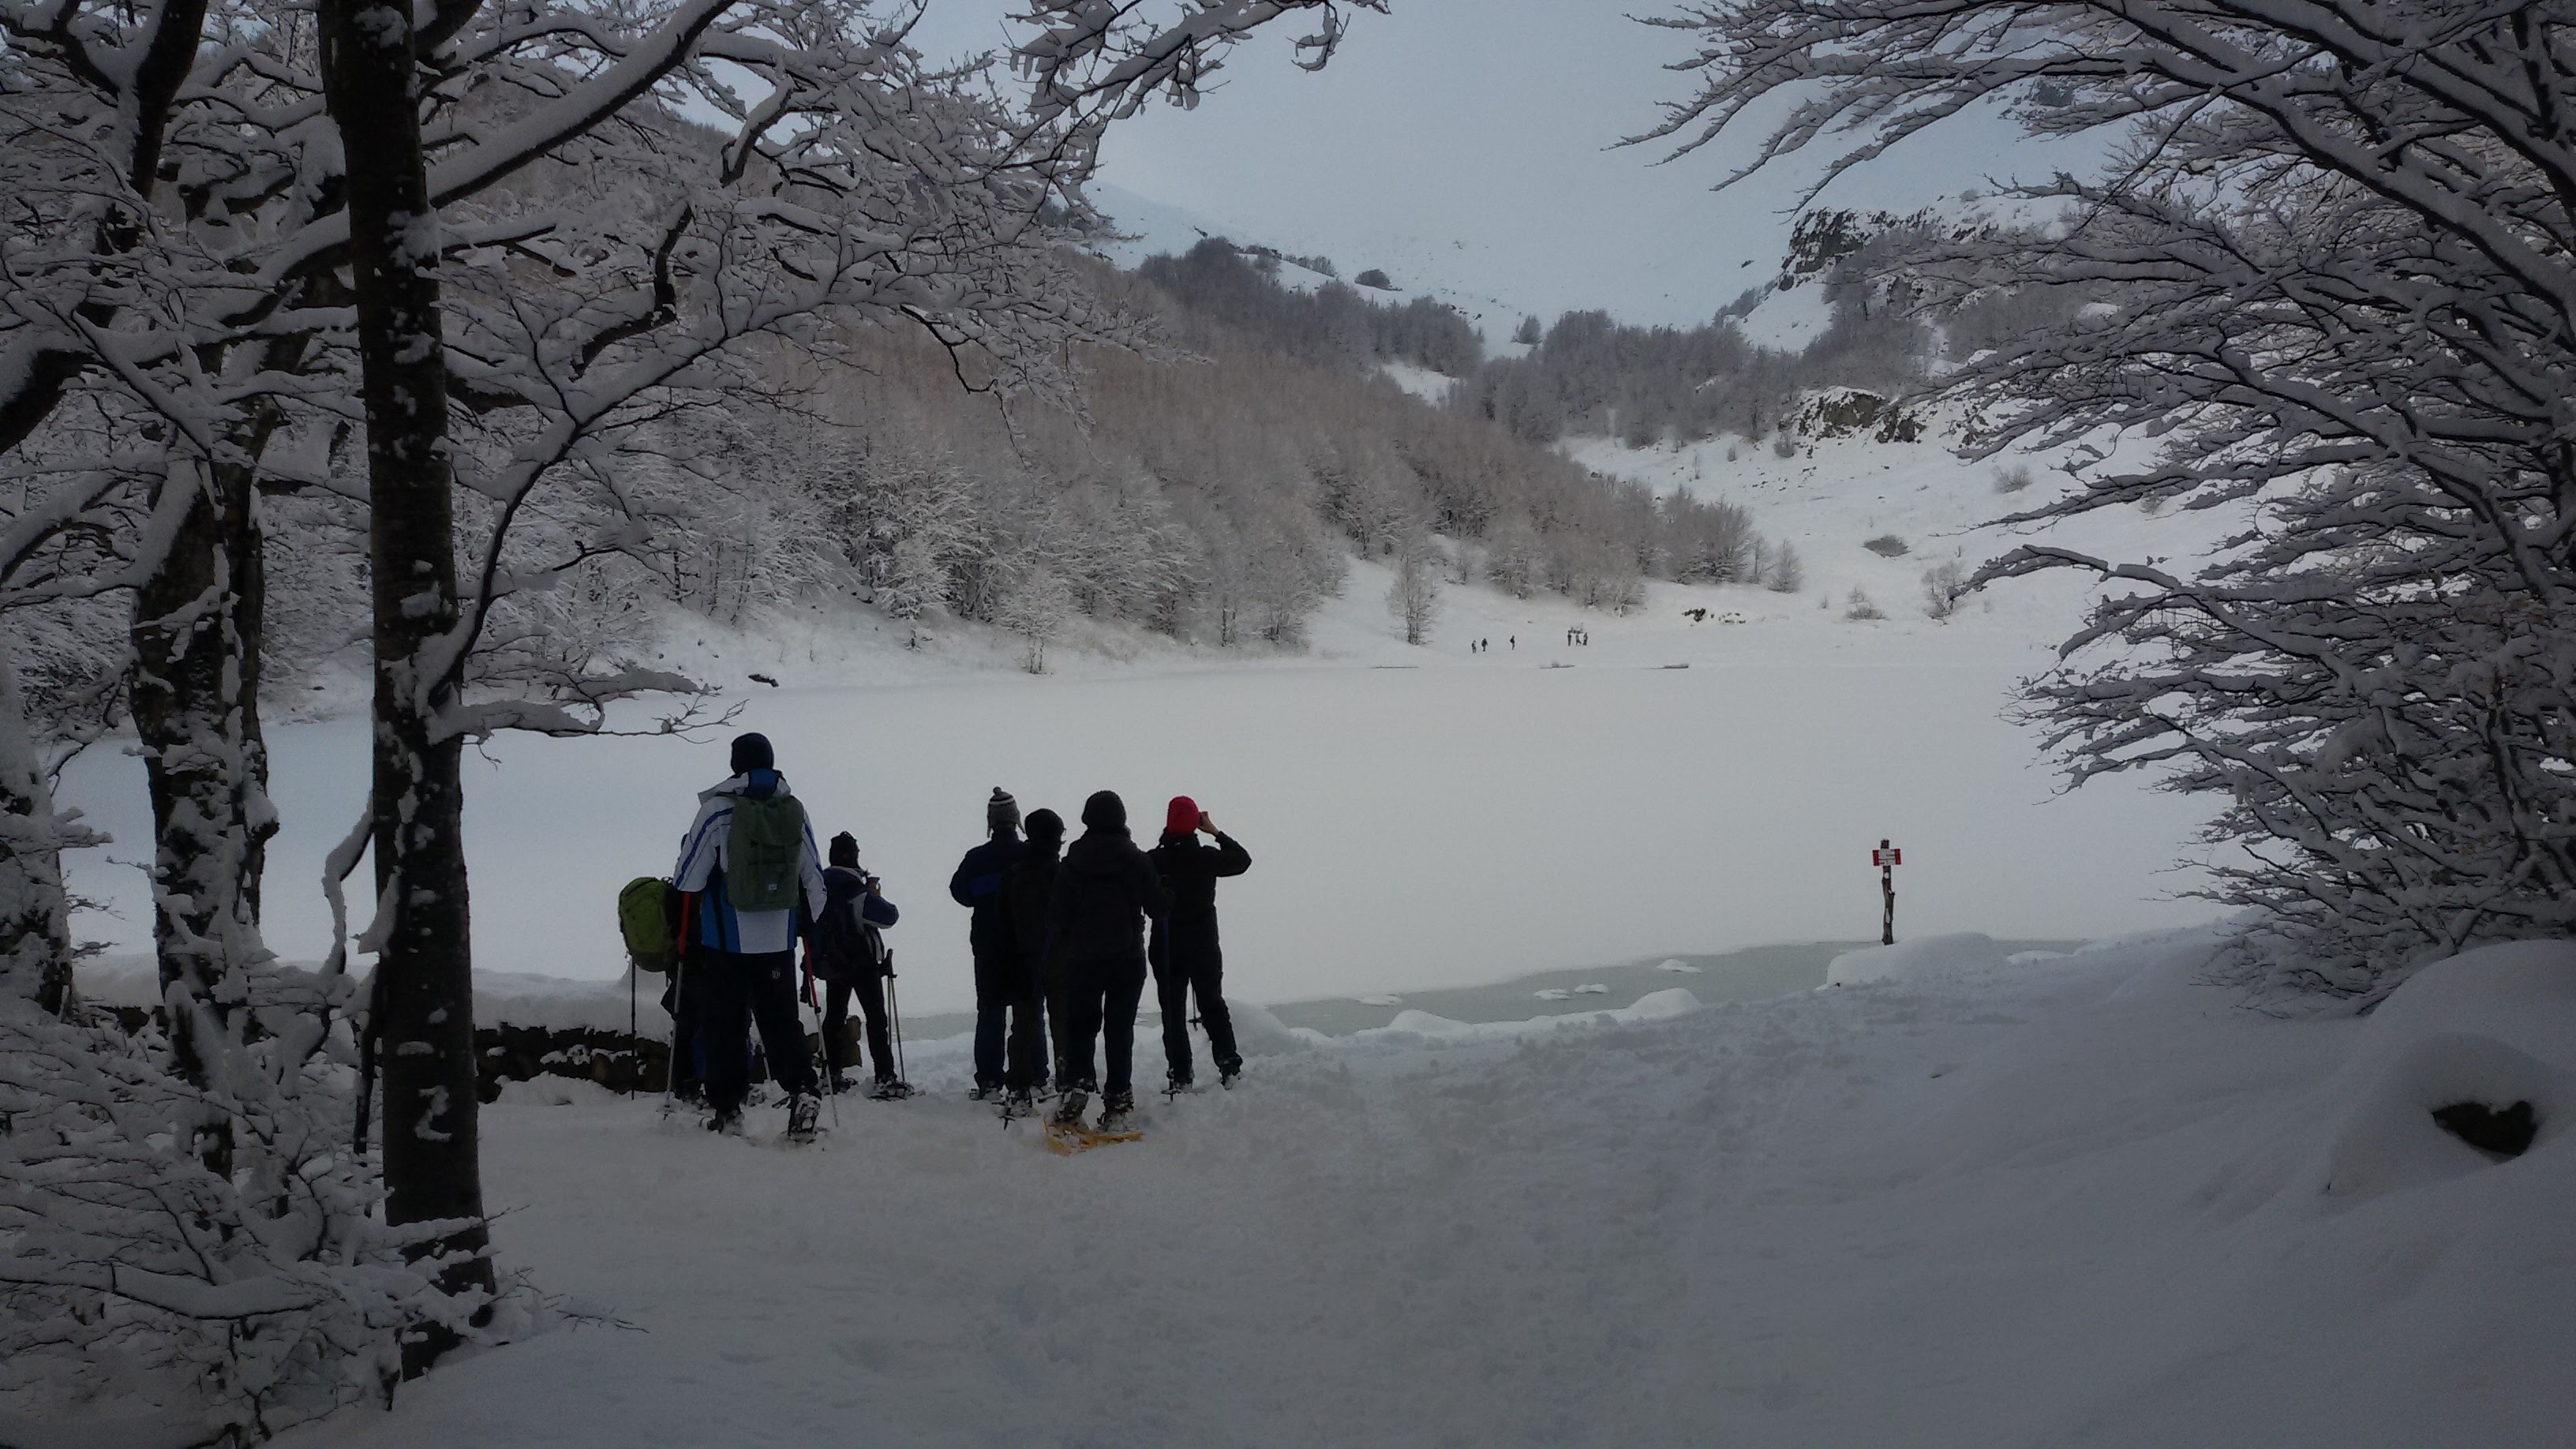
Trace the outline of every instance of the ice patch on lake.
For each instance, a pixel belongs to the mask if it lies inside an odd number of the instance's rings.
[[[1669,973],[1692,974],[1702,974],[1702,968],[1677,959],[1668,959],[1658,964],[1656,969]]]

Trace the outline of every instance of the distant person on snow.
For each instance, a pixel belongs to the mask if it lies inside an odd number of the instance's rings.
[[[1191,1087],[1194,1076],[1188,1026],[1190,1000],[1193,996],[1222,1085],[1231,1086],[1242,1065],[1229,1013],[1222,996],[1222,961],[1215,904],[1216,880],[1244,875],[1252,863],[1246,850],[1220,830],[1189,796],[1178,796],[1169,801],[1166,825],[1157,847],[1147,853],[1171,899],[1170,915],[1154,927],[1149,954],[1160,1006],[1169,1085],[1175,1091]],[[1214,847],[1199,844],[1198,833],[1210,835]]]
[[[1064,824],[1055,811],[1041,808],[1026,816],[1024,852],[1003,874],[1002,907],[1011,933],[1013,1006],[1006,1083],[1009,1109],[1015,1116],[1034,1110],[1036,1091],[1044,1086],[1045,1064],[1051,1057],[1061,1072],[1069,1058],[1063,1034],[1068,1020],[1067,993],[1061,964],[1049,961],[1047,914],[1060,864]],[[1038,1033],[1042,1022],[1047,1038],[1042,1051],[1037,1042],[1022,1042],[1021,1032]]]
[[[739,1134],[748,1090],[748,1025],[757,1023],[772,1077],[789,1096],[789,1140],[811,1140],[818,1112],[814,1070],[797,1009],[794,951],[800,909],[810,916],[829,896],[806,813],[775,767],[773,748],[764,735],[740,735],[731,746],[731,777],[699,795],[699,809],[684,839],[672,880],[688,900],[684,973],[705,983],[699,1007],[711,1130]]]
[[[863,1013],[867,1055],[873,1066],[873,1096],[890,1097],[903,1093],[892,1055],[883,981],[891,972],[891,959],[878,932],[897,923],[900,912],[882,893],[880,880],[861,869],[856,838],[844,831],[829,842],[830,863],[823,872],[828,899],[814,920],[807,959],[813,976],[824,984],[823,1037],[831,1093],[840,1094],[852,1086],[843,1070],[849,1057],[847,1028],[854,995]]]
[[[1069,1052],[1059,1065],[1063,1095],[1052,1120],[1068,1125],[1080,1123],[1089,1092],[1101,1088],[1103,1111],[1098,1125],[1104,1132],[1124,1129],[1133,1117],[1132,1066],[1135,1020],[1147,973],[1143,929],[1147,920],[1161,921],[1169,912],[1169,898],[1154,867],[1130,837],[1124,803],[1114,792],[1100,791],[1088,798],[1080,816],[1087,832],[1066,851],[1051,897],[1047,916],[1050,963],[1061,963],[1072,1019],[1064,1030]],[[1106,1078],[1094,1076],[1093,1042],[1101,1041]]]
[[[953,900],[971,910],[970,937],[977,1018],[973,1042],[973,1099],[980,1100],[1002,1093],[1009,1073],[1006,1053],[1013,1003],[1012,936],[1001,906],[1001,885],[1004,874],[1025,849],[1018,833],[1021,817],[1015,799],[997,785],[986,803],[987,840],[965,853],[948,887]],[[1042,1062],[1036,1069],[1039,1079],[1046,1075]]]

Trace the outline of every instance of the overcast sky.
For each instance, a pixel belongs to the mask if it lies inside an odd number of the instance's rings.
[[[1776,268],[1798,190],[1814,175],[1811,165],[1713,194],[1753,137],[1661,166],[1662,149],[1614,144],[1658,122],[1658,103],[1688,96],[1693,78],[1661,67],[1690,53],[1686,37],[1627,19],[1640,0],[1395,0],[1392,16],[1353,11],[1350,38],[1325,72],[1303,73],[1289,63],[1291,40],[1313,26],[1294,15],[1239,51],[1196,111],[1158,106],[1112,133],[1104,179],[1144,198],[1195,213],[1243,239],[1331,255],[1345,276],[1378,265],[1403,285],[1443,285],[1548,317],[1570,307],[1600,307],[1639,322],[1698,322]],[[1912,209],[2007,173],[2054,165],[1994,119],[1969,119],[1826,192],[1826,204]],[[1004,0],[939,0],[919,42],[935,55],[1000,43]]]

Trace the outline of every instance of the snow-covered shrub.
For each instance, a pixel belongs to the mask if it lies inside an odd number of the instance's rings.
[[[1797,593],[1803,588],[1803,569],[1794,547],[1784,542],[1779,545],[1770,563],[1770,571],[1765,583],[1771,591],[1781,593]]]
[[[2031,486],[2034,480],[2030,465],[2023,463],[2017,463],[2004,467],[1997,468],[1994,473],[1994,488],[2000,494],[2012,494],[2020,492]]]
[[[1782,459],[1794,458],[1798,453],[1799,441],[1797,435],[1784,428],[1772,440],[1772,451],[1775,457]]]
[[[400,1369],[399,1333],[432,1322],[469,1336],[485,1301],[442,1293],[429,1277],[438,1265],[406,1263],[406,1246],[436,1240],[455,1225],[432,1222],[392,1230],[382,1224],[374,1161],[354,1151],[349,1034],[326,1027],[334,981],[296,972],[252,972],[249,1000],[233,1019],[204,1088],[178,1073],[164,1037],[53,1019],[23,1001],[0,999],[0,1403],[46,1416],[150,1409],[191,1430],[184,1443],[259,1439],[363,1398],[387,1396]]]
[[[1922,576],[1923,599],[1927,615],[1936,620],[1946,620],[1955,613],[1959,601],[1968,591],[1967,575],[1961,564],[1951,560],[1928,570]]]
[[[1910,546],[1899,536],[1892,534],[1882,534],[1866,540],[1863,545],[1866,550],[1885,558],[1901,557],[1910,552]]]
[[[1885,615],[1861,588],[1855,586],[1847,597],[1844,618],[1851,621],[1865,621],[1885,619]]]
[[[994,617],[995,624],[1019,636],[1025,643],[1024,666],[1030,674],[1046,672],[1046,646],[1060,634],[1065,623],[1076,611],[1073,591],[1051,570],[1040,564],[1009,590]]]

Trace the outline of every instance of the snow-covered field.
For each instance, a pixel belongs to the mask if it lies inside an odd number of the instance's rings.
[[[1904,847],[1899,924],[1909,932],[1974,928],[2025,938],[2077,937],[2206,919],[2208,906],[2169,899],[2193,807],[2120,782],[2061,799],[2028,734],[2000,718],[2012,679],[2045,661],[2027,639],[1983,616],[1851,625],[1805,596],[1658,587],[1648,612],[1623,620],[1474,589],[1453,590],[1432,648],[1407,649],[1383,609],[1384,573],[1361,565],[1318,625],[1319,658],[1224,665],[1166,650],[1126,663],[1059,649],[1059,676],[1031,677],[996,667],[962,635],[922,658],[866,634],[784,642],[687,637],[684,663],[728,682],[824,830],[850,829],[908,917],[890,937],[905,967],[908,1009],[948,1010],[967,1004],[964,918],[943,889],[994,784],[1072,817],[1090,790],[1117,788],[1140,820],[1157,820],[1169,794],[1191,793],[1254,852],[1255,870],[1224,893],[1230,987],[1256,1002],[1466,984],[1552,968],[1775,942],[1875,936],[1879,893],[1867,852],[1884,836]],[[469,766],[468,839],[478,967],[597,979],[623,971],[611,903],[627,878],[667,871],[697,791],[723,776],[725,729],[703,740],[501,738]],[[266,911],[269,940],[294,960],[328,950],[319,864],[364,800],[366,728],[359,720],[278,726],[272,734],[282,831],[272,848]],[[128,951],[148,949],[149,908],[133,861],[149,836],[138,761],[103,748],[75,763],[63,793],[121,842],[75,863],[75,886],[117,903],[122,919],[87,913],[80,926]],[[1742,624],[1691,624],[1680,611],[1701,605],[1745,616]],[[1570,623],[1589,629],[1591,645],[1565,644]],[[782,688],[744,682],[756,668]]]
[[[1535,1030],[1388,1030],[1322,1044],[1251,1024],[1252,1066],[1240,1089],[1148,1104],[1147,1140],[1063,1160],[959,1098],[961,1062],[916,1065],[939,1095],[896,1105],[849,1102],[821,1152],[774,1149],[657,1124],[649,1104],[504,1102],[484,1115],[486,1174],[504,1263],[608,1326],[566,1328],[444,1366],[385,1414],[362,1409],[289,1441],[307,1449],[471,1445],[1516,1444],[2492,1446],[2566,1444],[2576,1401],[2576,1251],[2564,1214],[2576,1186],[2576,948],[2507,947],[2421,975],[2368,1020],[2274,1020],[2193,979],[2209,937],[2189,930],[2007,965],[1955,948],[1866,967],[1876,983],[1664,1016]],[[2545,1125],[2532,1151],[2500,1165],[2438,1131],[2426,1110],[2474,1093],[2537,1099]]]

